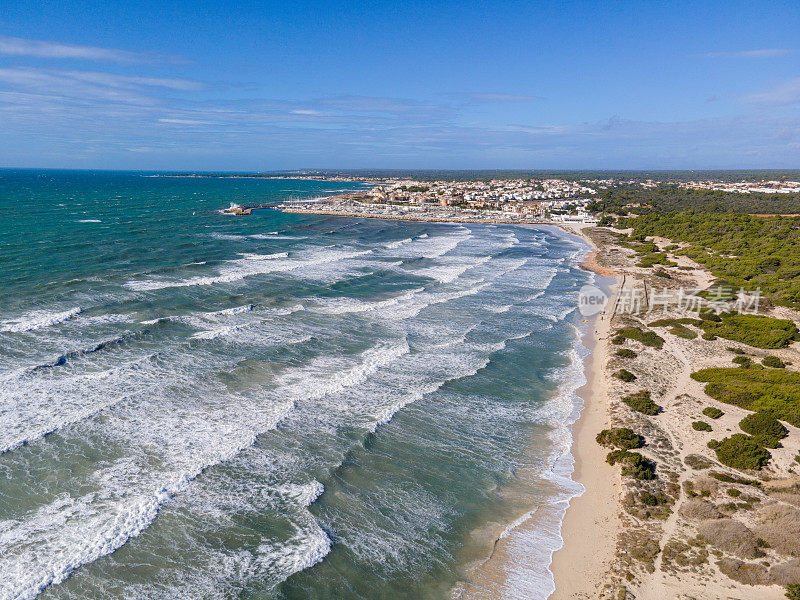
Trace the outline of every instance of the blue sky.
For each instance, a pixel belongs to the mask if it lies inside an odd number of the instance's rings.
[[[255,170],[317,168],[800,168],[800,6],[797,1],[613,2],[263,2],[75,1],[56,3],[4,0],[0,16],[0,167]]]

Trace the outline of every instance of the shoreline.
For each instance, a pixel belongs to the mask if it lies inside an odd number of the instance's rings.
[[[582,344],[589,351],[582,361],[586,383],[575,391],[582,401],[578,417],[571,427],[572,441],[569,451],[573,461],[572,480],[582,486],[583,492],[570,498],[561,526],[562,546],[553,553],[549,569],[553,575],[554,589],[548,600],[568,600],[599,597],[607,574],[615,555],[617,535],[620,527],[618,504],[621,491],[621,482],[617,471],[605,461],[605,451],[594,441],[598,432],[609,426],[610,416],[605,365],[608,359],[608,339],[611,320],[607,310],[586,320],[589,324],[582,336]],[[595,283],[612,297],[617,289],[616,271],[597,265],[596,258],[599,250],[594,242],[582,232],[582,228],[563,225],[561,229],[587,243],[593,250],[586,255],[580,267],[596,275]]]
[[[572,442],[570,451],[573,461],[572,480],[582,486],[583,492],[570,498],[561,526],[562,546],[554,552],[550,566],[555,588],[549,600],[567,600],[599,597],[605,574],[609,571],[615,554],[617,533],[619,529],[618,506],[621,485],[617,471],[606,463],[604,450],[594,441],[598,432],[609,426],[610,418],[604,367],[608,357],[605,341],[608,337],[610,319],[598,315],[589,320],[589,326],[583,335],[582,343],[589,351],[583,362],[586,383],[575,392],[583,401],[578,418],[572,426]]]
[[[360,212],[343,212],[334,210],[286,208],[277,207],[274,209],[284,213],[295,214],[306,214],[328,216],[336,216],[350,218],[365,218],[410,221],[442,223],[463,223],[486,224],[531,225],[544,225],[557,226],[561,223],[530,219],[505,219],[500,217],[488,218],[471,218],[467,217],[455,218],[442,218],[441,216],[427,215],[372,214]]]
[[[559,393],[569,395],[573,412],[562,425],[570,439],[556,456],[548,479],[565,495],[549,503],[535,505],[516,522],[507,525],[502,535],[496,540],[490,556],[474,569],[470,569],[469,587],[457,597],[463,600],[485,600],[512,597],[539,597],[560,600],[598,597],[615,554],[619,526],[618,505],[621,484],[614,468],[606,463],[604,450],[595,441],[596,434],[607,425],[610,419],[604,368],[608,353],[604,341],[608,336],[610,320],[607,315],[600,314],[576,321],[575,374],[583,379],[579,384],[564,381]],[[581,231],[582,227],[558,224],[559,233],[578,240],[590,248],[578,267],[595,274],[593,282],[611,296],[617,285],[616,278],[608,276],[613,272],[598,265],[594,259],[597,249],[593,241]],[[535,588],[519,589],[520,575],[533,577],[531,584],[546,573],[551,577],[547,589]],[[543,530],[546,539],[539,538]]]

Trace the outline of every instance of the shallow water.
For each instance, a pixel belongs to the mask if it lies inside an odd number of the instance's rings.
[[[223,216],[220,207],[298,196],[314,197],[360,186],[285,180],[168,179],[125,173],[0,171],[0,467],[0,599],[199,598],[448,598],[463,584],[465,566],[487,553],[495,536],[530,510],[553,511],[546,527],[518,543],[546,558],[558,539],[559,503],[575,491],[569,481],[568,424],[575,407],[570,390],[579,380],[573,310],[576,292],[590,277],[575,266],[583,248],[548,229],[350,219],[258,211],[246,219]],[[520,592],[509,586],[510,597],[546,598],[550,583],[547,570],[522,567]]]

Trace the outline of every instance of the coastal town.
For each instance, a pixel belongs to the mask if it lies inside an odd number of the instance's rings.
[[[242,177],[301,179],[362,184],[365,189],[325,197],[297,198],[268,203],[228,207],[222,213],[244,217],[256,209],[269,208],[284,212],[402,220],[476,223],[545,224],[573,223],[584,225],[596,225],[601,214],[608,212],[620,214],[641,212],[652,207],[647,195],[668,193],[685,201],[692,198],[700,209],[703,203],[740,198],[761,198],[757,213],[786,213],[782,203],[791,202],[800,192],[800,182],[786,179],[739,179],[730,181],[720,178],[677,179],[629,178],[625,177],[572,179],[551,177],[544,178],[442,179],[432,180],[401,177],[381,177],[350,174],[323,174],[315,172],[275,175],[236,175]]]
[[[497,222],[518,223],[577,222],[596,225],[597,220],[586,208],[596,194],[596,190],[582,183],[560,179],[500,179],[484,181],[421,181],[409,179],[382,179],[373,183],[372,189],[324,198],[285,201],[272,205],[232,206],[222,212],[243,217],[258,208],[273,208],[286,212],[414,220],[464,222]]]

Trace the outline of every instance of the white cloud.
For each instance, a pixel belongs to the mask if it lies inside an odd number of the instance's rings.
[[[763,92],[749,94],[742,98],[745,102],[755,104],[780,104],[784,105],[789,104],[800,103],[800,78],[795,78],[783,82],[772,88]]]
[[[111,103],[119,103],[143,105],[157,104],[159,100],[148,95],[148,88],[158,88],[177,91],[195,91],[204,88],[202,83],[182,79],[128,76],[92,71],[41,69],[26,67],[0,68],[0,84],[5,84],[15,91],[23,90],[33,93],[77,101],[105,100]]]
[[[106,62],[131,63],[175,62],[175,59],[151,54],[115,49],[77,45],[49,41],[25,39],[7,36],[0,36],[0,55],[13,56],[25,56],[38,58],[84,60]]]

